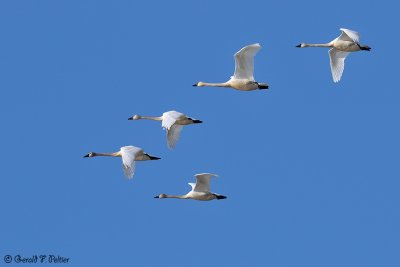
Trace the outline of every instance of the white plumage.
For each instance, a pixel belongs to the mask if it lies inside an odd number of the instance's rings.
[[[371,47],[359,44],[360,37],[359,33],[345,28],[341,28],[341,35],[330,42],[325,44],[310,44],[302,43],[297,46],[302,48],[307,47],[330,47],[329,53],[331,70],[333,81],[336,82],[340,81],[344,70],[346,56],[351,52],[362,51],[360,50],[370,51]]]
[[[145,116],[135,115],[129,118],[129,120],[134,120],[145,119],[152,120],[161,121],[162,127],[166,130],[167,142],[168,147],[171,149],[175,148],[176,145],[180,137],[180,135],[184,125],[194,124],[198,123],[202,123],[202,121],[195,119],[191,118],[180,112],[174,111],[163,112],[162,116],[158,117]]]
[[[216,199],[221,200],[219,199],[224,199],[227,197],[225,196],[214,193],[213,194],[210,190],[210,181],[211,177],[217,177],[218,175],[210,173],[200,173],[202,174],[197,174],[195,175],[196,179],[196,183],[187,183],[191,186],[192,190],[185,195],[181,195],[177,196],[173,195],[161,194],[155,197],[156,198],[169,198],[190,199],[206,201]]]
[[[264,83],[259,83],[255,81],[254,76],[254,58],[257,53],[261,48],[261,44],[255,43],[244,47],[234,54],[235,64],[235,71],[233,76],[227,82],[223,83],[216,83],[198,82],[192,86],[199,86],[228,87],[244,91],[249,91],[259,89],[268,89],[268,85]]]
[[[249,45],[244,47],[237,52],[234,56],[235,60],[235,70],[234,75],[230,78],[239,79],[247,79],[253,81],[255,81],[254,76],[254,58],[257,53],[261,48],[260,44],[256,42],[256,44]]]
[[[160,159],[160,158],[152,156],[144,152],[141,148],[133,146],[123,146],[125,147],[121,147],[119,151],[112,153],[103,153],[91,152],[85,155],[84,157],[106,156],[117,157],[122,157],[123,169],[125,175],[128,179],[132,179],[134,175],[135,171],[135,165],[136,161],[156,160]]]

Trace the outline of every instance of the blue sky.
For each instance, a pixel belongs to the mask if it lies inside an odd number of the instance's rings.
[[[276,266],[399,266],[399,159],[400,146],[398,68],[399,56],[395,47],[398,42],[399,5],[391,1],[362,2],[337,0],[333,3],[318,1],[119,1],[1,1],[0,6],[0,64],[1,80],[0,114],[2,118],[0,200],[2,210],[0,256],[11,255],[55,254],[71,258],[69,266]],[[257,42],[264,46],[255,58],[255,79],[270,84],[270,90],[243,92],[221,88],[191,87],[197,81],[224,82],[232,75],[234,68],[233,54],[242,47]],[[373,51],[354,53],[348,56],[342,80],[337,84],[332,82],[327,49],[296,49],[300,42],[327,42],[337,37],[341,26],[361,32],[361,43],[371,46]],[[202,125],[186,126],[175,150],[168,150],[160,123],[146,121],[127,121],[132,114],[159,115],[168,110],[177,110],[204,121]],[[88,151],[113,152],[126,145],[138,146],[163,160],[138,163],[134,179],[129,181],[123,177],[120,159],[106,158],[82,159]],[[211,172],[221,175],[211,185],[212,191],[228,196],[227,200],[205,202],[152,198],[159,193],[184,194],[191,188],[186,183],[194,181],[194,173]]]

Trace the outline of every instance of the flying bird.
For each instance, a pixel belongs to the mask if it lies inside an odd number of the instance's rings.
[[[192,190],[185,195],[179,195],[177,196],[173,195],[161,194],[157,196],[154,197],[156,198],[170,198],[187,199],[191,199],[205,201],[217,199],[218,200],[222,199],[226,199],[227,197],[225,196],[210,192],[210,178],[213,176],[217,176],[219,175],[208,173],[200,173],[202,174],[197,174],[195,175],[196,179],[196,183],[189,183],[189,184],[192,188]]]
[[[182,113],[174,111],[163,112],[162,116],[158,117],[145,116],[135,115],[127,119],[130,120],[134,120],[145,119],[158,121],[162,121],[162,127],[166,130],[167,134],[167,144],[170,149],[173,149],[176,145],[179,139],[182,130],[184,125],[203,123],[201,120],[194,119],[189,117]]]
[[[131,146],[123,146],[125,147],[121,147],[119,151],[112,153],[104,153],[90,152],[83,157],[109,156],[114,157],[121,157],[122,159],[124,173],[127,178],[128,176],[128,179],[132,179],[135,171],[135,165],[136,161],[157,160],[161,158],[153,156],[152,156],[144,152],[143,149],[137,147]]]
[[[235,62],[235,71],[233,76],[227,82],[223,83],[213,83],[199,82],[193,85],[194,86],[230,87],[239,90],[245,91],[249,91],[259,89],[267,89],[270,87],[265,83],[260,83],[255,80],[253,75],[254,69],[254,58],[256,54],[261,48],[260,43],[249,45],[244,47],[234,54]]]
[[[359,33],[348,29],[341,28],[340,30],[342,31],[341,35],[332,41],[328,43],[322,44],[310,44],[302,43],[296,46],[300,48],[311,47],[330,47],[329,53],[330,59],[330,64],[333,80],[336,84],[340,80],[344,70],[344,66],[345,60],[347,56],[350,52],[365,51],[369,51],[372,49],[366,45],[361,45],[359,42],[360,37]]]

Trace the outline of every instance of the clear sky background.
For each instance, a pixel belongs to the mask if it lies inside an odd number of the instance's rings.
[[[55,254],[71,258],[68,266],[302,266],[306,267],[355,266],[400,266],[399,163],[399,53],[396,47],[400,41],[398,31],[400,6],[394,1],[181,1],[0,1],[0,88],[1,140],[0,202],[2,215],[0,222],[0,266],[5,255]],[[270,90],[245,92],[221,88],[191,87],[196,81],[225,82],[234,72],[233,54],[242,47],[257,42],[263,47],[255,58],[255,79],[270,84]],[[328,42],[339,36],[341,26],[361,32],[361,42],[372,47],[371,52],[359,52],[348,55],[342,80],[334,85],[330,72],[328,49],[319,48],[299,49],[294,47],[301,42]],[[158,116],[168,110],[178,110],[205,123],[185,127],[175,150],[169,151],[160,123],[149,121],[127,121],[128,117],[137,114]],[[163,160],[138,163],[133,181],[124,178],[120,158],[82,158],[88,151],[113,152],[126,145],[138,146]],[[153,199],[158,193],[184,194],[191,189],[188,185],[200,171],[220,174],[211,184],[212,191],[228,196],[227,200],[206,202],[170,199]]]

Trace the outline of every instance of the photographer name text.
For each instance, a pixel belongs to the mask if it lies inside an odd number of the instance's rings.
[[[70,258],[58,255],[48,254],[25,256],[19,254],[14,256],[10,255],[5,255],[4,258],[4,262],[7,263],[26,263],[30,264],[43,263],[68,263],[70,259]]]

